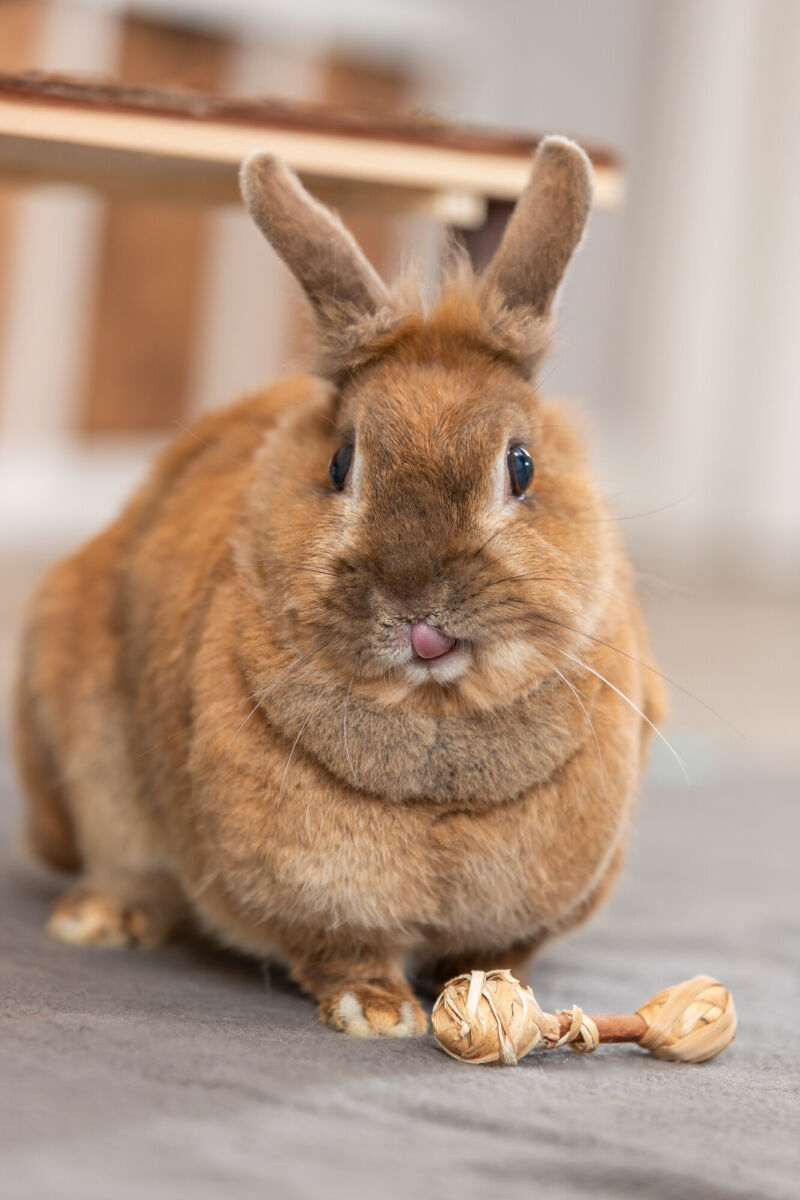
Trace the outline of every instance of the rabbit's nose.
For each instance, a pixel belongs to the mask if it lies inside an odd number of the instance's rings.
[[[410,630],[411,643],[414,651],[419,658],[428,660],[438,658],[447,653],[455,644],[456,639],[447,636],[425,619],[412,622]]]

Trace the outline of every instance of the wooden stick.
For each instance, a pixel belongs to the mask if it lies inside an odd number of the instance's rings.
[[[589,1017],[597,1025],[600,1043],[638,1043],[645,1034],[648,1027],[643,1018],[637,1013],[631,1014],[613,1014],[593,1015]],[[572,1017],[571,1011],[560,1011],[555,1014],[559,1022],[560,1036],[564,1036],[570,1028]]]

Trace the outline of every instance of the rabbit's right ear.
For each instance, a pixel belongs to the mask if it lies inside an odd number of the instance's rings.
[[[245,205],[261,231],[301,284],[318,317],[324,321],[336,320],[338,312],[350,316],[373,314],[388,301],[387,289],[350,234],[331,211],[311,197],[294,174],[284,163],[269,153],[257,152],[245,159],[240,171],[240,186]]]

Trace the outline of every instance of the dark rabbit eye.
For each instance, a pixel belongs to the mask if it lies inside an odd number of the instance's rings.
[[[534,473],[534,464],[531,456],[527,449],[519,445],[514,445],[509,448],[507,456],[507,462],[513,495],[520,496],[528,489],[533,479]]]
[[[352,444],[344,443],[331,458],[328,469],[330,477],[335,486],[341,490],[344,486],[353,459],[353,448]]]

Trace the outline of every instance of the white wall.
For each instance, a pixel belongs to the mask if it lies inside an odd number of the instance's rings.
[[[647,56],[650,68],[640,101],[641,126],[633,160],[612,384],[618,398],[613,428],[632,431],[623,445],[628,476],[652,465],[661,481],[673,474],[676,494],[688,497],[659,522],[665,552],[685,560],[694,571],[717,570],[758,585],[791,588],[800,584],[800,483],[796,452],[800,439],[800,375],[796,345],[800,316],[800,35],[800,5],[779,0],[672,0],[653,5]]]

